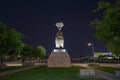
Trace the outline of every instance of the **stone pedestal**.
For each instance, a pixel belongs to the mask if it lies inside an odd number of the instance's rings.
[[[69,55],[66,51],[65,49],[54,49],[53,53],[52,51],[48,59],[48,63],[47,66],[50,67],[71,67],[71,60]]]

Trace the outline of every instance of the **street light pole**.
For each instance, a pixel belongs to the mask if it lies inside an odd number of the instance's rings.
[[[94,51],[94,47],[92,43],[88,43],[88,46],[91,46],[93,54],[94,65],[96,63],[95,60],[94,53],[95,55]]]

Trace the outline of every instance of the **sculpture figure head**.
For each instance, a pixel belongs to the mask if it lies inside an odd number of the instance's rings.
[[[62,22],[57,22],[56,25],[57,28],[58,26],[58,30],[61,30],[64,25]]]

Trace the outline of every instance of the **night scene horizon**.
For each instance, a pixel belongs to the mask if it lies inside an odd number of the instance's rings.
[[[44,46],[47,51],[47,54],[48,56],[55,47],[55,38],[57,31],[58,31],[56,26],[54,25],[58,22],[63,22],[64,24],[64,28],[63,26],[62,30],[64,37],[64,48],[67,50],[71,57],[90,56],[92,56],[93,55],[91,47],[90,48],[87,43],[92,42],[94,46],[95,52],[108,52],[107,48],[106,48],[105,44],[99,41],[95,38],[95,29],[93,29],[90,25],[90,21],[91,21],[96,18],[102,19],[102,14],[104,14],[100,12],[96,14],[95,15],[92,11],[97,8],[98,4],[100,0],[84,0],[80,1],[80,0],[75,2],[74,0],[64,1],[65,0],[58,1],[54,1],[48,0],[50,1],[29,0],[20,0],[12,1],[8,0],[4,0],[0,2],[0,11],[1,9],[0,16],[0,22],[5,23],[6,25],[14,28],[19,32],[23,33],[25,36],[25,38],[23,40],[26,44],[31,45],[34,47],[38,46],[36,45],[40,45]],[[115,0],[114,0],[104,0],[102,1],[115,2]]]

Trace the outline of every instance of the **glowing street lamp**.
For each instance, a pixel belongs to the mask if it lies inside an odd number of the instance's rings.
[[[91,46],[93,54],[94,63],[95,63],[94,52],[94,47],[92,43],[88,43],[88,46]]]
[[[89,44],[87,45],[92,47],[93,56],[94,54],[94,47],[92,43],[88,43]]]

